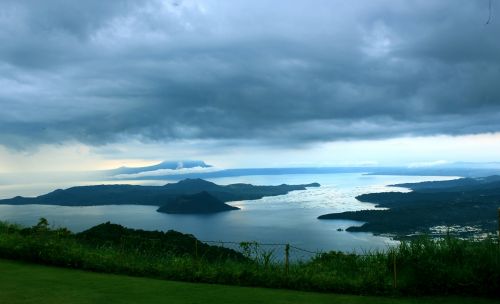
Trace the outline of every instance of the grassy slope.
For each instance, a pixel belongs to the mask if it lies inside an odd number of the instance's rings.
[[[402,304],[421,303],[455,303],[498,303],[492,300],[448,298],[419,298],[421,299],[366,297],[311,293],[282,290],[255,288],[234,287],[217,285],[184,283],[88,272],[43,266],[5,260],[0,260],[0,303],[170,303],[237,303],[242,304],[249,303],[330,303],[369,303],[373,304],[382,303]]]

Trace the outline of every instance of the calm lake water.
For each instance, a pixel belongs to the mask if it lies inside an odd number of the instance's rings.
[[[336,229],[344,230],[350,226],[363,224],[359,222],[335,220],[318,220],[317,216],[327,213],[375,208],[372,204],[362,203],[356,200],[355,196],[365,193],[385,191],[408,191],[402,188],[393,188],[385,186],[395,183],[453,179],[453,177],[419,176],[380,176],[348,173],[344,174],[252,176],[210,179],[217,184],[226,184],[242,182],[257,185],[299,184],[319,182],[322,187],[309,189],[305,191],[295,191],[285,195],[264,198],[259,200],[231,202],[229,204],[242,208],[240,210],[208,215],[171,215],[156,212],[157,206],[121,205],[82,207],[71,207],[36,205],[26,205],[20,206],[0,205],[0,220],[16,223],[29,226],[36,224],[40,217],[46,217],[53,226],[63,226],[77,232],[108,221],[129,227],[150,230],[174,230],[195,235],[198,239],[210,241],[255,241],[263,243],[288,243],[312,251],[340,250],[350,252],[354,251],[383,250],[396,242],[387,237],[375,236],[370,233],[352,233]],[[60,184],[0,185],[0,197],[9,197],[17,195],[37,195],[59,188],[63,188],[85,183],[74,183],[70,185]],[[159,185],[169,181],[141,181],[140,184]],[[104,182],[87,182],[84,184],[99,184]],[[124,183],[139,183],[130,181],[120,181]]]

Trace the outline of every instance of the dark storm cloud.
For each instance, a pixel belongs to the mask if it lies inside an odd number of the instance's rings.
[[[500,3],[494,1],[493,22],[486,26],[488,2],[479,0],[419,1],[232,1],[59,1],[2,1],[0,8],[0,144],[12,147],[26,147],[46,143],[57,143],[74,140],[92,144],[103,144],[132,136],[148,140],[190,139],[245,140],[267,144],[294,144],[345,139],[385,138],[405,135],[468,134],[500,131],[500,38]]]

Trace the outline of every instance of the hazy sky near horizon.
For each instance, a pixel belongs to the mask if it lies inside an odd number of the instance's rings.
[[[321,165],[434,163],[444,161],[499,161],[500,139],[500,1],[492,0],[492,20],[487,26],[489,0],[370,0],[348,1],[325,0],[295,1],[234,0],[230,1],[200,0],[32,1],[0,0],[0,172],[39,170],[73,170],[142,164],[171,159],[201,159],[222,167],[255,166]]]

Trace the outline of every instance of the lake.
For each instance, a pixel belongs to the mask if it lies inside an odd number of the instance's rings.
[[[249,183],[256,185],[302,184],[318,181],[322,186],[318,188],[310,188],[305,191],[294,191],[289,194],[249,201],[240,201],[228,203],[242,209],[210,215],[175,215],[156,212],[157,207],[136,205],[119,205],[80,207],[72,207],[37,205],[24,205],[18,206],[0,205],[0,220],[30,226],[36,224],[40,217],[45,217],[54,226],[63,226],[77,232],[108,221],[132,228],[165,231],[171,229],[195,235],[198,239],[208,241],[256,241],[262,243],[287,243],[311,251],[338,250],[348,252],[362,252],[372,250],[382,250],[397,243],[388,237],[375,236],[370,233],[351,233],[344,230],[350,226],[363,224],[359,222],[336,220],[317,220],[318,216],[327,213],[375,208],[372,204],[362,203],[356,200],[355,196],[365,193],[385,191],[408,191],[407,189],[388,187],[388,184],[453,179],[453,177],[425,176],[382,176],[353,173],[337,174],[307,175],[309,174],[252,176],[208,179],[218,184]],[[60,188],[83,184],[100,184],[105,182],[87,182],[83,183],[73,183],[14,185],[0,185],[0,196],[4,198],[19,195],[38,195]],[[129,183],[151,185],[164,184],[169,181],[120,181],[120,183]],[[304,251],[295,251],[296,257],[309,255]],[[117,183],[108,181],[104,183]]]

